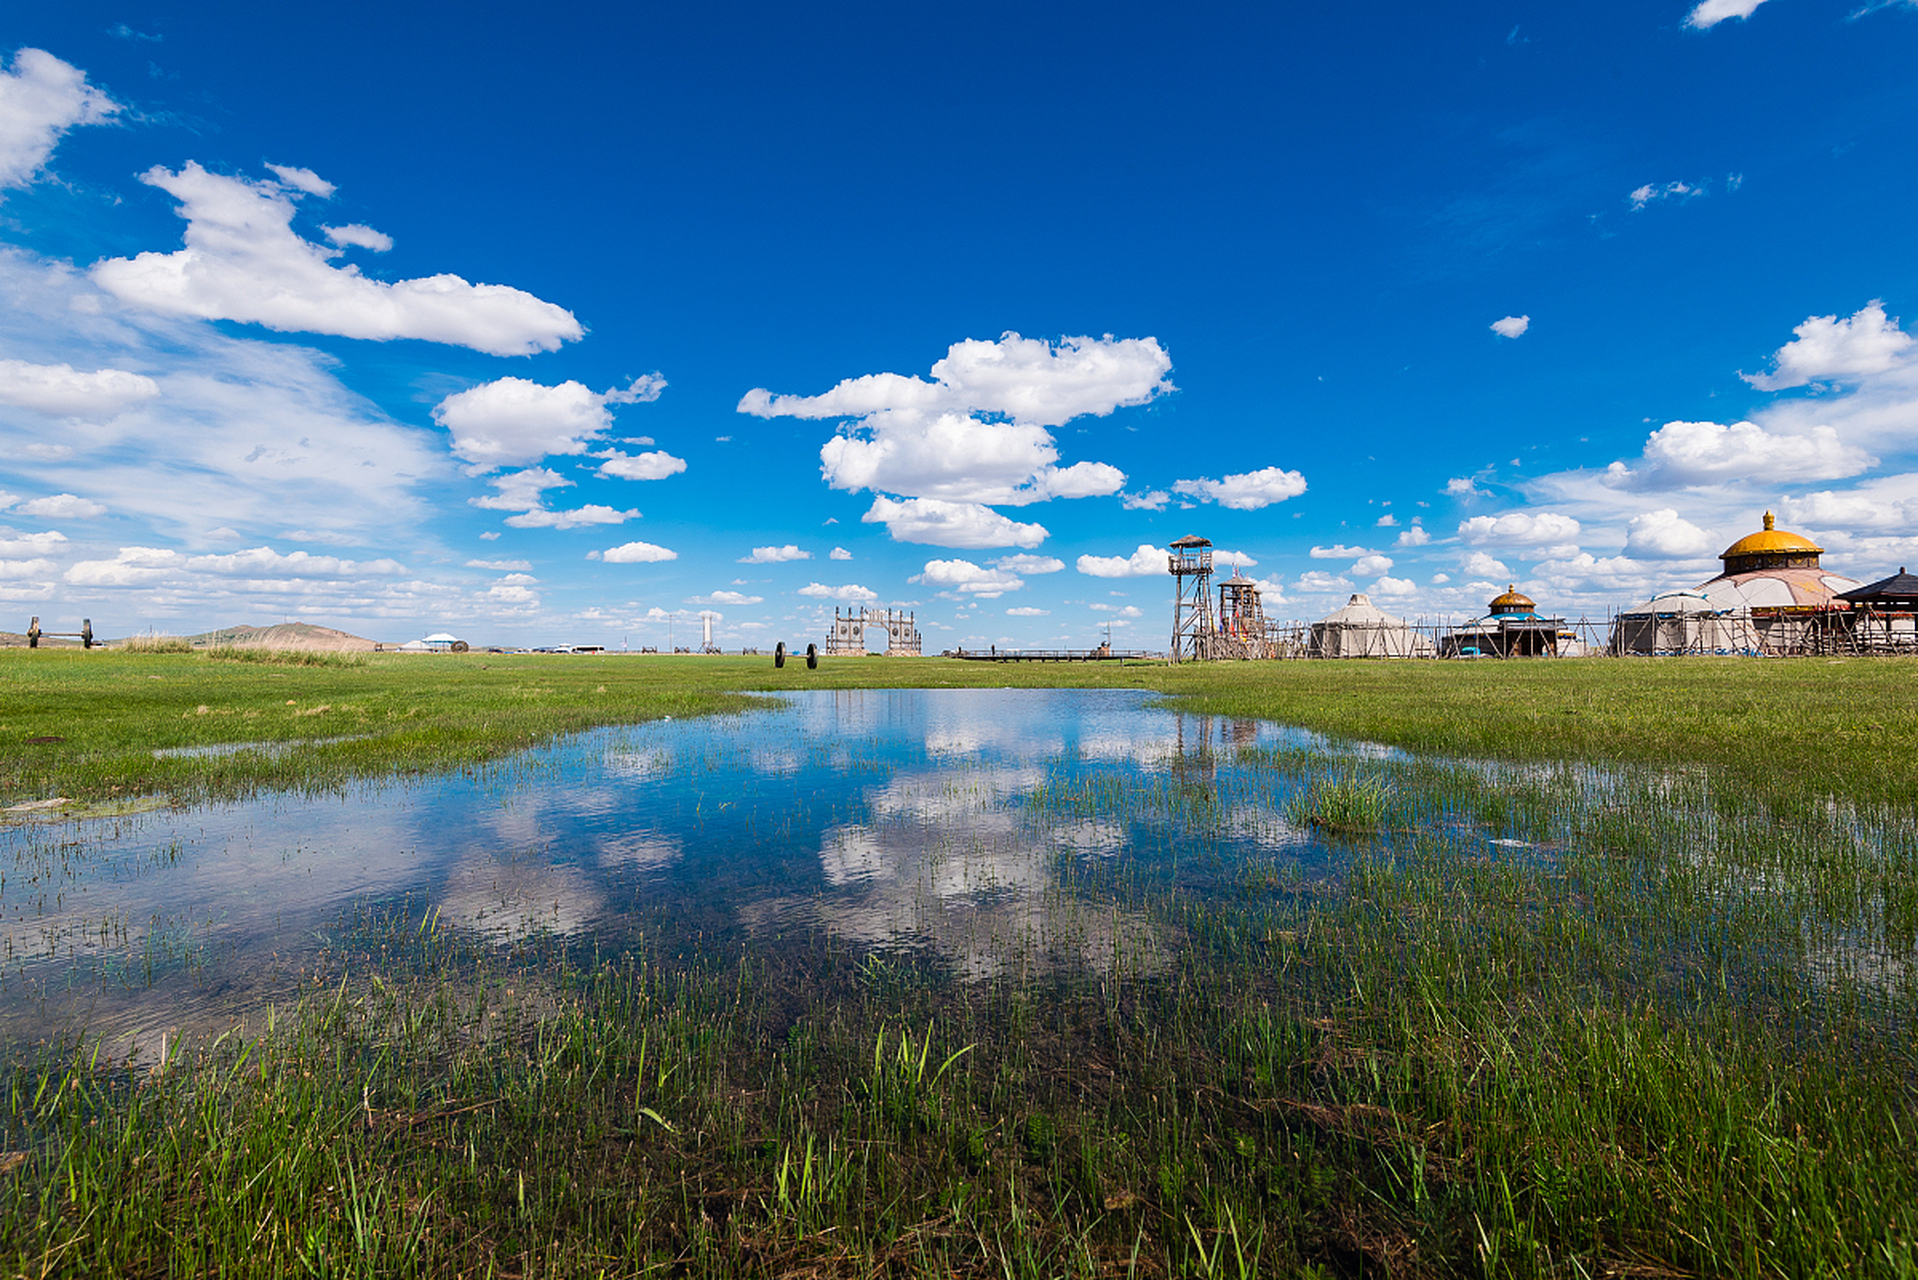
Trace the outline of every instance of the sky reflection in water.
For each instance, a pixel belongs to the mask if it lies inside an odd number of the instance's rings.
[[[502,942],[532,934],[588,940],[615,952],[643,932],[767,947],[797,931],[823,930],[855,945],[930,951],[967,978],[1126,962],[1147,968],[1176,943],[1121,883],[1203,893],[1238,859],[1314,864],[1324,853],[1282,814],[1282,796],[1229,785],[1235,748],[1318,745],[1316,737],[1283,726],[1162,711],[1134,692],[974,690],[797,693],[766,713],[600,729],[524,755],[482,775],[374,783],[335,797],[278,796],[187,811],[0,828],[1,1034],[14,1043],[84,1027],[116,1041],[220,1024],[284,993],[322,947],[343,945],[368,905],[437,913],[441,925]],[[1047,805],[1093,780],[1175,804]],[[1196,843],[1218,856],[1181,863]],[[1231,803],[1205,812],[1205,797],[1224,794]]]

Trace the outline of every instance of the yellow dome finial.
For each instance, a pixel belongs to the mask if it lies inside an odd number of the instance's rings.
[[[1763,516],[1763,526],[1764,530],[1769,531],[1773,530],[1775,526],[1775,519],[1773,513],[1768,509]]]

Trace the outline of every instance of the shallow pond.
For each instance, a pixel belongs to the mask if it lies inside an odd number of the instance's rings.
[[[381,782],[321,796],[276,795],[241,803],[102,819],[20,822],[0,830],[0,1037],[13,1045],[76,1032],[105,1037],[116,1054],[170,1033],[211,1031],[288,994],[329,956],[378,954],[379,931],[450,930],[491,945],[562,945],[616,952],[633,945],[778,947],[782,939],[827,937],[856,948],[911,951],[963,979],[1124,966],[1148,972],[1181,942],[1149,907],[1164,895],[1227,892],[1252,869],[1302,883],[1325,872],[1331,852],[1285,816],[1291,781],[1236,764],[1239,751],[1323,745],[1300,729],[1161,710],[1133,692],[901,690],[796,694],[751,715],[640,724],[582,734],[474,774]]]

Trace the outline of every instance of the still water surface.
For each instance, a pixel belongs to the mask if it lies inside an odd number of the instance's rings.
[[[319,797],[289,796],[120,818],[19,823],[0,829],[0,1038],[13,1045],[81,1032],[120,1048],[155,1043],[162,1033],[213,1031],[286,995],[327,949],[347,948],[369,917],[412,920],[504,946],[529,937],[617,951],[644,936],[712,945],[775,946],[779,938],[824,933],[853,947],[914,950],[965,978],[1115,963],[1147,969],[1177,943],[1143,906],[1141,891],[1201,894],[1228,887],[1247,864],[1308,877],[1325,867],[1329,852],[1284,816],[1286,783],[1238,769],[1234,753],[1247,747],[1324,746],[1302,729],[1161,710],[1133,691],[893,690],[788,694],[762,713],[611,728],[574,736],[477,774],[378,782]]]

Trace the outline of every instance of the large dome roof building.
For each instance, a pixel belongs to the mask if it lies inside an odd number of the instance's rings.
[[[1801,653],[1811,646],[1821,617],[1846,605],[1835,597],[1862,585],[1857,580],[1825,570],[1820,562],[1825,550],[1804,536],[1777,528],[1772,512],[1766,511],[1762,529],[1737,540],[1720,555],[1724,571],[1697,589],[1715,608],[1732,613],[1747,609],[1764,653]]]

